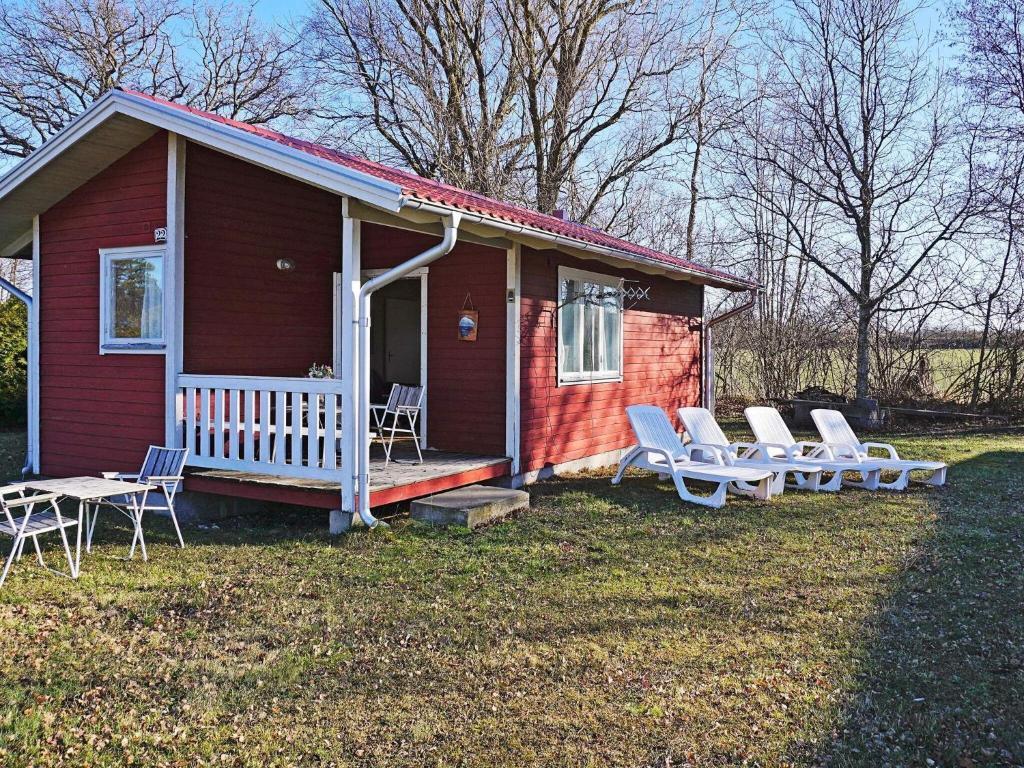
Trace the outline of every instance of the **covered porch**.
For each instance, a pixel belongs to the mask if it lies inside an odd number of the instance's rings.
[[[184,222],[170,233],[168,255],[177,274],[167,291],[175,333],[168,341],[167,440],[189,450],[187,489],[347,511],[379,506],[511,474],[514,431],[507,418],[509,380],[507,330],[518,307],[508,302],[510,250],[464,241],[437,252],[437,258],[384,283],[365,304],[365,317],[360,318],[360,288],[439,244],[441,231],[413,229],[399,220],[362,221],[367,212],[344,198],[190,143],[177,207]],[[393,383],[423,388],[423,399],[416,427],[423,463],[386,462],[378,444],[364,461],[365,437],[372,429],[367,404],[384,402]],[[478,312],[483,333],[470,344],[456,337],[457,313],[469,301]],[[400,446],[400,458],[417,458],[408,437]],[[325,373],[331,378],[308,378],[313,369]]]
[[[346,466],[343,409],[346,383],[339,379],[325,379],[179,374],[175,401],[180,409],[175,443],[189,450],[187,489],[195,491],[330,509],[338,508],[353,472]],[[511,459],[502,455],[427,448],[424,439],[421,461],[409,437],[395,442],[389,461],[380,442],[371,442],[369,467],[369,507],[380,507],[511,474]]]

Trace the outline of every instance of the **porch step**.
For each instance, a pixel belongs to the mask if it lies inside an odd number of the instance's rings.
[[[417,500],[411,503],[410,515],[413,519],[435,525],[456,525],[474,528],[529,508],[530,498],[526,491],[479,485],[472,485]]]

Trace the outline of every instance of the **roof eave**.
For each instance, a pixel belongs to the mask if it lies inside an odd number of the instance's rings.
[[[737,277],[726,277],[699,269],[690,269],[627,251],[599,245],[588,241],[559,234],[536,227],[507,220],[481,213],[442,204],[407,195],[403,200],[403,206],[422,210],[435,211],[439,216],[458,211],[463,217],[513,235],[522,234],[558,245],[566,245],[577,249],[639,264],[662,271],[685,275],[702,284],[734,291],[747,291],[756,289],[758,285]]]
[[[0,201],[31,178],[39,170],[57,158],[66,149],[114,114],[120,114],[180,135],[192,141],[339,194],[354,197],[384,209],[397,212],[402,206],[402,189],[397,185],[297,150],[268,138],[242,132],[204,117],[116,90],[105,94],[68,125],[0,179]]]

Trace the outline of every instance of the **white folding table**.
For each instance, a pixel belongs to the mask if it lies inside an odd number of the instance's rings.
[[[136,543],[140,546],[143,560],[148,560],[147,552],[142,530],[142,511],[149,491],[154,490],[155,486],[142,483],[83,476],[77,477],[25,482],[24,486],[28,489],[58,494],[60,496],[76,500],[78,504],[78,528],[77,533],[74,578],[79,576],[83,519],[87,506],[117,497],[122,497],[128,500],[127,508],[131,513],[127,515],[134,523],[134,533],[129,553],[129,559],[133,557]]]

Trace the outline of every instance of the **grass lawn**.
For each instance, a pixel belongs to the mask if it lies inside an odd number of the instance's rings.
[[[638,474],[614,489],[603,474],[534,485],[532,513],[476,533],[434,530],[399,518],[391,529],[328,539],[324,516],[226,520],[216,529],[189,529],[185,551],[172,547],[173,531],[163,520],[149,520],[150,563],[124,562],[130,531],[108,518],[78,583],[51,577],[24,560],[0,593],[0,765],[677,766],[691,765],[975,766],[1024,764],[1024,449],[1019,433],[970,437],[951,448],[941,438],[898,438],[907,455],[941,457],[953,464],[949,488],[896,494],[845,491],[837,496],[789,494],[768,504],[736,498],[718,512],[681,505],[669,484]],[[0,434],[0,457],[19,457],[18,436]]]

